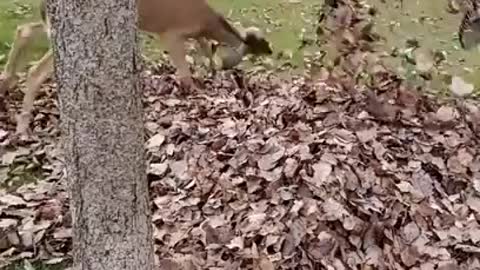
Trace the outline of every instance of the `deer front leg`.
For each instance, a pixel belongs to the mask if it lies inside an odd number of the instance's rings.
[[[197,88],[193,80],[192,74],[191,74],[188,63],[186,60],[186,52],[185,45],[186,39],[180,36],[173,33],[165,34],[164,33],[163,37],[166,43],[166,46],[171,58],[172,63],[174,64],[177,69],[177,73],[182,86],[191,89],[195,89]]]
[[[3,97],[8,90],[14,88],[18,82],[18,78],[17,73],[25,68],[26,64],[21,58],[24,57],[26,48],[32,40],[34,38],[45,31],[44,26],[42,22],[36,22],[34,23],[29,23],[18,26],[16,31],[16,35],[13,42],[12,47],[8,56],[4,71],[0,78],[0,97]]]
[[[26,91],[23,99],[22,108],[21,112],[17,116],[17,123],[16,134],[22,135],[26,135],[27,131],[28,131],[31,117],[31,113],[33,109],[33,105],[35,100],[38,95],[41,86],[53,73],[53,59],[52,50],[50,49],[39,61],[36,65],[32,67],[27,76],[26,81]]]

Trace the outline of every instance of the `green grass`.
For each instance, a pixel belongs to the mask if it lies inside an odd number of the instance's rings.
[[[253,25],[261,27],[267,32],[267,36],[271,42],[275,52],[286,51],[291,51],[297,64],[301,62],[303,58],[303,52],[296,49],[301,45],[301,36],[303,32],[306,35],[313,35],[315,18],[315,14],[320,6],[321,2],[317,0],[289,1],[267,0],[258,1],[254,0],[210,0],[209,2],[215,7],[233,20],[237,20],[245,26]]]
[[[229,17],[232,21],[239,22],[245,26],[255,25],[263,28],[267,33],[268,38],[272,41],[272,45],[276,53],[284,51],[293,56],[293,61],[298,64],[302,62],[303,56],[301,51],[296,50],[301,43],[300,38],[303,27],[312,32],[311,23],[305,23],[304,19],[313,18],[310,13],[317,11],[311,8],[319,1],[311,0],[305,0],[301,3],[290,3],[287,1],[280,2],[276,0],[265,0],[261,1],[247,0],[210,0],[209,2],[218,10],[222,12]],[[9,49],[14,37],[16,26],[22,23],[31,22],[39,19],[38,10],[38,6],[39,0],[5,0],[0,2],[0,39],[0,66],[5,64]],[[158,59],[163,49],[160,39],[159,42],[147,38],[143,44],[146,51],[146,55],[154,59]],[[46,50],[48,44],[44,37],[29,50],[29,60],[37,60]],[[28,6],[29,8],[26,13],[15,14],[20,10],[22,6]]]
[[[0,66],[4,66],[12,42],[16,31],[17,25],[38,20],[40,17],[38,13],[38,0],[4,0],[0,2]],[[39,59],[47,49],[48,45],[46,37],[41,37],[39,41],[29,46],[30,50],[28,52],[27,56],[32,59]]]
[[[447,12],[447,1],[427,1],[403,0],[404,4],[403,9],[397,4],[401,1],[388,2],[384,3],[380,0],[369,0],[368,2],[377,7],[380,13],[377,22],[377,30],[388,39],[384,47],[385,50],[390,50],[394,47],[405,47],[405,44],[408,39],[418,39],[421,49],[425,51],[432,50],[441,52],[446,55],[446,61],[442,66],[442,70],[449,74],[461,76],[467,81],[475,84],[477,88],[480,87],[479,66],[480,68],[480,54],[478,50],[465,51],[461,49],[456,34],[462,15],[460,14],[451,14]],[[392,62],[399,66],[399,61],[392,59]]]
[[[395,46],[401,50],[405,48],[405,44],[408,39],[417,39],[422,49],[441,51],[447,56],[447,60],[441,69],[450,74],[459,75],[480,87],[480,78],[478,74],[480,62],[480,54],[474,51],[465,52],[459,49],[459,44],[455,37],[461,15],[453,15],[446,12],[446,2],[408,0],[404,0],[403,10],[399,6],[399,1],[392,3],[384,3],[380,0],[366,0],[379,9],[376,29],[388,39],[382,49],[390,52]],[[290,61],[301,67],[304,51],[298,49],[301,43],[301,36],[313,36],[313,24],[318,7],[323,2],[315,0],[291,1],[265,0],[260,1],[252,0],[208,0],[212,5],[232,20],[245,26],[254,25],[265,29],[274,49],[275,53],[284,52],[294,58]],[[3,65],[15,32],[16,26],[21,23],[30,22],[39,19],[37,6],[40,0],[2,0],[0,6],[0,65]],[[146,55],[157,60],[163,50],[161,41],[144,39],[143,47]],[[29,60],[37,60],[46,50],[48,41],[44,38],[31,47]],[[390,58],[389,62],[396,67],[400,67],[401,58]]]
[[[62,263],[54,265],[49,265],[43,264],[40,262],[35,262],[31,263],[27,262],[18,262],[18,263],[6,267],[4,270],[62,270],[66,268],[68,266],[64,263]]]

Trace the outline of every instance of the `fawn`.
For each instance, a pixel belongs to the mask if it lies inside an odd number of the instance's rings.
[[[248,54],[261,55],[267,55],[272,54],[272,49],[260,30],[254,27],[246,28],[243,34],[227,22],[224,17],[209,6],[206,0],[137,0],[138,22],[139,30],[156,35],[164,42],[172,62],[177,69],[178,76],[183,85],[190,87],[195,87],[186,57],[185,42],[189,39],[195,39],[199,44],[201,50],[209,59],[212,68],[214,49],[209,42],[214,41],[232,48],[227,55],[221,57],[221,69],[227,69],[232,68],[241,62],[243,57]],[[10,89],[16,86],[18,79],[17,73],[24,68],[26,64],[19,64],[22,53],[27,45],[35,38],[44,33],[50,38],[50,25],[46,10],[46,0],[41,0],[40,8],[41,20],[36,22],[24,24],[17,27],[17,32],[0,81],[0,99]],[[17,126],[16,133],[21,134],[27,131],[30,121],[33,104],[42,83],[53,74],[53,58],[51,47],[47,52],[28,72],[26,80],[26,88],[22,106],[22,111],[17,117]]]

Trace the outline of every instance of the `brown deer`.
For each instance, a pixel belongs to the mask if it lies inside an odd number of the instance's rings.
[[[195,39],[199,44],[201,50],[209,59],[212,68],[214,50],[209,42],[213,40],[231,48],[228,54],[221,57],[221,69],[227,69],[232,68],[241,62],[243,57],[248,54],[260,55],[271,54],[272,52],[269,42],[265,39],[262,32],[254,27],[247,28],[242,34],[227,22],[225,18],[209,6],[206,0],[137,0],[139,30],[156,35],[164,42],[172,62],[177,69],[178,76],[183,85],[187,87],[195,87],[186,57],[185,42],[189,39]],[[16,86],[18,79],[17,73],[25,67],[20,58],[27,45],[35,38],[44,33],[50,38],[50,26],[46,10],[46,0],[41,0],[40,10],[41,16],[41,21],[25,24],[19,26],[0,81],[0,100],[8,90]],[[26,88],[22,106],[22,111],[17,117],[17,134],[23,134],[28,130],[34,101],[43,82],[53,74],[53,58],[51,47],[46,54],[29,70],[26,80]]]

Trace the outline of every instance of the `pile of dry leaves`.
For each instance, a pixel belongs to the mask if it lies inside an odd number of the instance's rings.
[[[342,53],[334,69],[323,68],[311,76],[283,79],[274,73],[227,71],[205,80],[204,90],[182,96],[170,69],[156,67],[145,73],[145,126],[149,138],[147,144],[156,254],[169,269],[416,269],[421,270],[480,269],[480,136],[480,113],[478,105],[470,101],[441,101],[425,96],[382,66],[370,48],[365,24],[354,31],[358,25],[364,23],[362,9],[354,4],[341,6],[329,17],[339,20],[338,14],[348,15],[348,27],[342,27]],[[48,177],[45,181],[23,185],[14,191],[0,191],[0,259],[6,262],[22,258],[35,258],[55,263],[67,258],[71,247],[71,223],[62,172],[61,155],[56,144],[58,113],[48,93],[41,103],[37,103],[36,133],[41,135],[39,142],[15,147],[8,141],[7,127],[0,131],[0,139],[3,143],[1,177],[14,183],[26,177]]]

